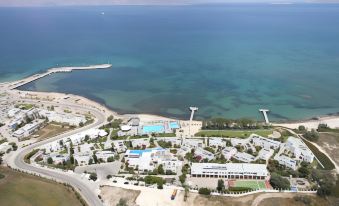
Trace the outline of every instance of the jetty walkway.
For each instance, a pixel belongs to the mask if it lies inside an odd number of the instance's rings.
[[[48,69],[46,72],[38,74],[35,74],[26,78],[22,79],[18,81],[12,82],[8,85],[7,89],[15,89],[28,83],[32,82],[49,75],[56,73],[64,73],[71,72],[74,70],[86,70],[103,69],[107,69],[112,67],[112,65],[110,64],[102,64],[98,65],[94,65],[78,67],[61,67]]]

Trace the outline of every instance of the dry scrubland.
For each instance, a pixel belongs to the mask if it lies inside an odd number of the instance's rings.
[[[0,173],[6,176],[0,180],[0,205],[3,206],[56,206],[82,206],[76,197],[74,192],[72,192],[70,188],[65,187],[64,185],[60,184],[41,178],[17,172],[7,168],[0,167]]]
[[[337,165],[339,165],[339,133],[320,133],[320,135],[319,139],[316,143],[325,150],[328,155],[334,160]]]
[[[308,203],[304,203],[303,201],[295,199],[295,196],[300,196],[300,194],[290,193],[265,193],[249,195],[242,197],[230,197],[208,196],[201,195],[194,193],[190,193],[188,198],[186,202],[184,202],[184,192],[179,192],[175,200],[176,201],[175,205],[180,206],[221,206],[219,205],[228,206],[284,206],[288,205],[299,206],[334,206],[337,204],[334,202],[329,202],[327,199],[321,198],[315,195],[302,195],[307,198]],[[103,186],[101,191],[101,195],[105,202],[112,206],[114,206],[118,203],[120,198],[128,200],[127,204],[130,206],[135,206],[136,201],[141,191],[132,190],[109,186]]]

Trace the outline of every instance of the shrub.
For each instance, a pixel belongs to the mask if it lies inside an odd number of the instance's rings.
[[[114,162],[114,157],[108,157],[107,160],[107,162]]]
[[[211,194],[211,190],[207,188],[200,188],[198,192],[200,193],[198,194],[206,195],[210,195]]]
[[[157,185],[158,190],[159,189],[163,189],[163,183],[162,182],[158,182]]]
[[[127,200],[126,199],[120,198],[118,204],[115,205],[117,206],[127,206]]]
[[[307,196],[298,196],[300,195],[293,197],[293,199],[297,202],[301,202],[305,204],[306,205],[310,205],[311,203],[311,199]]]
[[[165,182],[165,180],[163,178],[155,176],[153,176],[149,175],[145,177],[144,180],[146,184],[156,184],[160,183],[160,182],[164,184]]]
[[[305,136],[303,137],[310,141],[316,142],[319,138],[319,136],[318,132],[317,132],[313,129],[310,131],[305,132],[303,136]]]
[[[229,191],[238,192],[247,191],[251,191],[254,189],[247,187],[233,187],[229,188]]]

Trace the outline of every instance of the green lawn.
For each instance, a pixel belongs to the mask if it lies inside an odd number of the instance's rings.
[[[241,187],[255,189],[265,189],[266,187],[265,182],[263,181],[254,181],[256,180],[252,181],[250,180],[251,181],[246,181],[236,180],[235,183],[234,187]]]
[[[199,136],[216,137],[234,137],[245,138],[249,137],[252,133],[265,137],[273,133],[273,130],[269,130],[263,129],[261,130],[203,130],[195,134],[195,136]]]
[[[78,199],[73,191],[69,188],[61,184],[58,184],[54,182],[37,177],[29,175],[16,172],[7,168],[0,167],[0,173],[4,174],[5,178],[0,179],[0,206],[11,206],[15,205],[20,206],[60,206],[58,205],[67,206],[80,206],[82,205]]]

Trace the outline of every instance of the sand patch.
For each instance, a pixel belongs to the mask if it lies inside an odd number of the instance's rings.
[[[102,188],[101,186],[101,190],[100,194],[103,200],[105,205],[113,206],[117,205],[119,201],[121,198],[127,200],[127,205],[132,206],[136,206],[136,200],[140,193],[140,191],[136,190],[131,190],[117,187],[109,186],[103,186]]]

